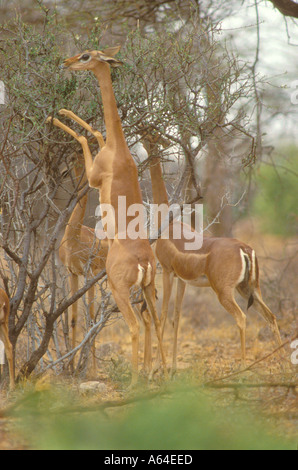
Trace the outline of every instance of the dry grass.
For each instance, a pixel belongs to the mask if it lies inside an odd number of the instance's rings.
[[[183,305],[178,348],[178,370],[174,380],[189,383],[196,387],[240,369],[240,342],[239,333],[234,321],[219,304],[213,292],[209,289],[199,289],[188,287]],[[298,422],[297,377],[297,366],[289,364],[291,350],[288,345],[283,351],[284,359],[283,364],[288,364],[287,368],[283,370],[278,353],[259,363],[248,372],[236,375],[230,379],[216,384],[231,384],[229,388],[218,388],[204,387],[204,393],[213,398],[216,406],[221,407],[233,403],[237,406],[245,405],[264,417],[266,421],[278,434],[292,438],[296,435]],[[297,294],[293,280],[297,278],[297,259],[295,260],[297,246],[294,240],[285,241],[274,237],[255,237],[245,226],[236,234],[254,246],[261,261],[262,283],[265,300],[277,315],[283,340],[288,340],[297,328]],[[98,369],[96,375],[89,373],[82,381],[97,380],[107,384],[104,393],[85,398],[89,404],[107,401],[120,400],[127,397],[126,386],[129,379],[129,365],[131,350],[130,339],[125,322],[121,319],[113,325],[105,329],[97,338],[96,344]],[[248,312],[247,342],[248,363],[252,363],[274,350],[275,346],[270,332],[256,313],[252,311]],[[23,448],[22,440],[12,432],[6,420],[0,420],[0,449]],[[74,378],[68,376],[56,378],[53,373],[49,373],[46,380],[67,384],[73,390],[77,390],[82,379]],[[172,347],[172,328],[170,320],[166,328],[164,342],[169,365],[171,361]],[[161,277],[159,273],[157,281],[159,295],[158,306],[160,310],[162,294],[161,289]],[[154,382],[149,386],[149,390],[158,390],[161,379],[157,376]],[[0,400],[0,407],[3,408],[9,401],[3,391]],[[296,387],[285,387],[286,383],[296,383]],[[156,355],[156,342],[154,337],[154,355]],[[275,290],[275,282],[278,283],[279,289]],[[142,349],[139,357],[142,364]],[[257,385],[252,388],[244,385]],[[283,308],[273,308],[279,305]]]

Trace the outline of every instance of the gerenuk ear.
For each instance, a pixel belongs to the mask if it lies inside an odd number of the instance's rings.
[[[97,60],[108,63],[113,68],[121,66],[123,63],[123,62],[116,59],[114,57],[108,56],[100,52],[98,52],[97,55]]]
[[[108,48],[102,51],[103,54],[109,57],[113,57],[120,51],[121,47],[121,45],[119,45],[117,46]]]

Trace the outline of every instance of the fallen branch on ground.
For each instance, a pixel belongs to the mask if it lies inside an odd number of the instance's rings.
[[[272,356],[285,347],[290,344],[297,339],[298,339],[298,331],[297,331],[293,338],[290,339],[286,341],[272,352],[254,362],[245,368],[241,370],[231,373],[216,379],[210,381],[205,383],[204,386],[212,386],[212,384],[241,374],[245,372],[249,371],[255,366]]]
[[[284,383],[280,382],[270,383],[271,382],[266,383],[262,382],[264,383],[234,383],[216,384],[212,384],[208,385],[208,387],[216,389],[233,388],[231,389],[252,388],[274,388],[281,387],[289,389],[294,389],[294,390],[298,387],[298,383],[297,382],[291,383]]]

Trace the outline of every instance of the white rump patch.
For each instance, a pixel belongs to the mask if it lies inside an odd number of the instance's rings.
[[[151,282],[152,278],[152,266],[148,261],[148,265],[147,270],[144,269],[139,263],[138,268],[138,276],[135,285],[139,287],[144,286],[144,287],[148,286]]]
[[[252,270],[251,268],[252,276],[252,282],[255,282],[256,280],[256,255],[254,249],[252,252]]]
[[[151,283],[152,275],[152,266],[148,261],[148,265],[146,275],[144,281],[144,285],[145,287],[149,285]]]
[[[241,263],[242,264],[241,271],[238,282],[238,284],[242,283],[245,279],[246,269],[246,262],[245,258],[248,259],[248,265],[250,265],[250,263],[249,256],[245,253],[244,253],[242,249],[240,249]]]
[[[145,270],[139,263],[138,268],[138,275],[137,280],[135,284],[136,286],[140,287],[142,283],[145,271]]]

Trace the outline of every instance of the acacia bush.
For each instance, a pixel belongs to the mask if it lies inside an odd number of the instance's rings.
[[[3,52],[1,59],[2,78],[5,85],[6,102],[0,110],[1,143],[0,163],[1,245],[10,264],[9,294],[11,299],[11,313],[9,322],[10,336],[15,351],[16,365],[20,377],[30,375],[37,365],[43,368],[69,351],[67,309],[75,300],[83,295],[94,280],[88,280],[74,298],[69,299],[66,281],[67,274],[59,262],[56,252],[68,219],[78,200],[81,187],[76,183],[71,170],[78,147],[63,134],[45,123],[48,116],[53,115],[66,104],[79,114],[82,107],[88,106],[88,97],[94,96],[90,76],[66,76],[58,69],[62,61],[61,47],[66,40],[70,45],[73,39],[56,21],[55,16],[46,15],[42,30],[23,23],[20,18],[1,26]],[[47,360],[42,359],[47,353]]]

